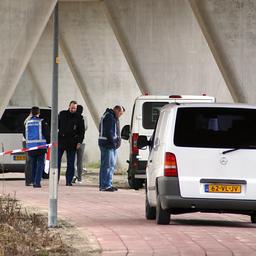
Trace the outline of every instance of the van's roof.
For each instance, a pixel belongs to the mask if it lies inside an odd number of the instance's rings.
[[[256,109],[256,105],[253,105],[241,103],[195,103],[179,104],[175,104],[171,103],[166,105],[161,109],[164,110],[169,110],[173,108],[181,108],[185,107],[187,108],[200,107],[215,108],[213,107],[226,108],[241,108]]]
[[[211,100],[215,101],[215,97],[211,96],[203,95],[142,95],[135,98],[138,100],[172,100],[170,99],[177,100],[207,100],[211,99]]]

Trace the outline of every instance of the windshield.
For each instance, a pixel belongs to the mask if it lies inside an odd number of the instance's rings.
[[[226,148],[250,148],[254,145],[256,145],[256,109],[228,108],[218,108],[214,107],[204,108],[194,108],[179,108],[177,114],[177,120],[175,128],[174,143],[176,146],[197,147]]]
[[[30,109],[6,109],[0,121],[0,133],[22,133],[24,129],[24,122],[25,120],[28,116],[30,112]],[[46,120],[49,125],[50,125],[50,121],[51,117],[50,116],[51,110],[49,109],[41,109],[40,112],[40,117]]]

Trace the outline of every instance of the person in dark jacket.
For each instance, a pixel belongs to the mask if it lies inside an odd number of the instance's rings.
[[[66,183],[67,186],[72,186],[72,181],[74,174],[74,167],[75,155],[77,150],[80,146],[83,141],[84,137],[85,129],[84,123],[83,116],[77,113],[76,114],[77,108],[77,101],[71,101],[69,105],[69,109],[59,112],[59,118],[58,123],[59,121],[58,144],[58,173],[60,178],[61,161],[64,151],[66,151],[67,157]]]
[[[118,189],[112,186],[112,179],[116,164],[117,156],[117,149],[121,146],[121,141],[119,119],[124,112],[125,111],[124,107],[118,105],[111,109],[107,108],[101,119],[99,129],[99,135],[98,144],[100,148],[101,154],[101,161],[99,177],[99,191],[110,191],[112,192]]]
[[[31,115],[25,122],[25,127],[24,136],[26,140],[26,148],[36,147],[40,146],[45,148],[28,151],[28,155],[30,160],[31,166],[32,174],[33,188],[37,188],[41,187],[41,180],[44,169],[45,161],[45,154],[47,149],[47,145],[50,141],[50,129],[48,125],[44,120],[39,117],[40,113],[39,107],[35,106],[31,108]]]

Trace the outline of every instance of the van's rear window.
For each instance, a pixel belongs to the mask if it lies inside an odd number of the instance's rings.
[[[174,137],[174,143],[176,146],[195,147],[227,148],[247,148],[256,146],[256,109],[230,108],[198,108],[178,108]]]
[[[167,102],[145,102],[142,107],[142,124],[144,129],[154,129],[160,113],[160,109],[165,105],[169,103]]]
[[[28,116],[30,112],[30,109],[6,109],[0,121],[0,133],[22,133],[24,129],[24,122],[25,120]],[[50,124],[50,110],[42,109],[40,111],[40,116],[43,118]]]

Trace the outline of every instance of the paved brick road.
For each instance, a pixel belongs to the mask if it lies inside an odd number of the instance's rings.
[[[77,185],[70,187],[65,186],[62,180],[59,189],[58,212],[59,216],[64,216],[71,219],[74,224],[82,230],[91,233],[96,238],[103,251],[102,255],[134,255],[138,256],[149,255],[216,255],[220,256],[225,255],[256,255],[256,225],[251,224],[248,216],[225,214],[208,214],[200,213],[173,216],[170,226],[162,226],[156,225],[154,221],[146,221],[144,217],[144,190],[137,191],[121,189],[117,192],[99,192],[96,186],[83,185]],[[40,207],[47,210],[48,204],[48,188],[47,181],[44,181],[42,189],[36,189],[24,186],[24,181],[0,181],[0,193],[12,194],[16,191],[16,197],[24,202],[28,205]]]

